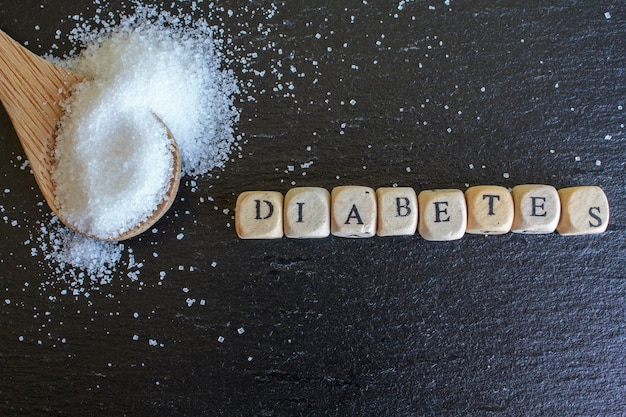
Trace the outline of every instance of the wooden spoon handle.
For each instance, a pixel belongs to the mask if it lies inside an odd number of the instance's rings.
[[[69,96],[71,87],[82,80],[81,76],[58,66],[32,53],[5,34],[0,30],[0,98],[13,124],[44,197],[54,212],[54,189],[51,178],[51,169],[54,162],[52,152],[54,148],[54,135],[59,121],[63,113],[61,101]]]

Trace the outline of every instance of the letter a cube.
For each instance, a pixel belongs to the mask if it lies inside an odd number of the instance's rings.
[[[340,186],[333,189],[331,195],[331,233],[336,236],[354,238],[362,238],[374,236],[376,232],[377,210],[377,203],[375,191],[372,188],[360,186]]]

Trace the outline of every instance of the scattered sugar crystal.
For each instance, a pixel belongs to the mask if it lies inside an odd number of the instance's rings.
[[[223,336],[219,336],[217,340],[219,343],[223,343],[225,339]]]
[[[51,216],[50,222],[42,222],[40,226],[39,235],[36,240],[48,266],[61,282],[65,283],[72,294],[76,296],[80,295],[89,296],[89,290],[111,282],[113,274],[121,264],[124,253],[128,254],[128,259],[123,262],[128,270],[138,272],[138,265],[131,259],[131,255],[123,244],[99,241],[78,234],[63,226],[55,216]],[[41,286],[55,285],[55,283],[44,282]]]
[[[601,160],[596,160],[595,163],[596,166],[601,166]]]
[[[240,335],[244,333],[245,331],[246,330],[242,327],[241,327],[237,329],[238,334],[240,334]]]
[[[609,13],[608,11],[604,13],[604,15],[606,19],[610,19],[612,17],[610,11]]]

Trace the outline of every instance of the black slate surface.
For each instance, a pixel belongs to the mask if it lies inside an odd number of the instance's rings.
[[[184,185],[170,214],[158,225],[160,232],[128,241],[137,259],[145,261],[138,281],[129,280],[124,271],[87,297],[60,294],[63,287],[29,240],[48,211],[29,172],[20,168],[22,151],[6,113],[0,112],[0,291],[0,415],[275,416],[413,416],[626,415],[626,282],[625,179],[626,15],[621,1],[526,2],[522,1],[369,1],[291,1],[278,5],[275,17],[240,10],[269,10],[270,2],[225,1],[216,3],[237,13],[215,12],[212,18],[228,31],[220,36],[233,39],[231,53],[258,51],[255,68],[268,70],[265,77],[250,76],[237,61],[229,64],[241,79],[252,78],[255,101],[241,100],[242,155],[211,177],[197,179],[197,192]],[[466,189],[466,185],[544,183],[556,186],[599,185],[607,192],[612,211],[608,231],[598,236],[467,236],[456,242],[430,243],[417,236],[396,238],[253,241],[237,240],[231,220],[237,193],[252,189],[286,190],[296,186],[368,185]],[[0,1],[0,28],[41,54],[59,44],[59,54],[68,47],[54,37],[57,29],[64,33],[74,26],[71,15],[93,16],[96,6],[88,1]],[[240,28],[256,28],[259,22],[272,29],[269,34]],[[295,89],[273,92],[279,82]],[[211,196],[215,201],[200,203],[199,196]],[[279,69],[284,78],[278,81],[271,68]]]

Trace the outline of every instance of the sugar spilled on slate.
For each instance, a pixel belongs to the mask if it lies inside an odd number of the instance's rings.
[[[250,101],[257,93],[254,84],[255,74],[246,58],[250,53],[244,50],[229,50],[234,46],[227,40],[234,35],[223,21],[217,6],[209,5],[203,10],[192,8],[191,12],[165,11],[159,6],[147,6],[134,1],[127,14],[116,17],[107,11],[107,3],[98,1],[97,17],[88,18],[78,15],[69,17],[77,24],[67,37],[73,48],[63,59],[47,56],[53,61],[85,75],[90,81],[79,87],[79,99],[67,108],[68,116],[63,122],[59,152],[68,152],[72,147],[71,131],[86,131],[90,140],[79,145],[90,150],[92,159],[102,158],[105,149],[96,149],[98,140],[115,139],[115,132],[107,131],[110,119],[117,119],[122,127],[131,125],[149,128],[156,114],[164,121],[177,141],[181,155],[183,176],[180,187],[189,187],[192,194],[197,191],[195,179],[202,175],[214,176],[213,170],[224,167],[244,135],[235,129],[240,114],[235,104],[244,95]],[[42,211],[42,218],[36,225],[27,227],[29,238],[24,244],[31,247],[31,253],[46,272],[41,287],[62,295],[88,295],[117,277],[138,282],[144,260],[135,259],[131,244],[101,242],[79,236],[65,227],[53,216]],[[104,204],[103,212],[110,213],[96,226],[106,234],[120,225],[114,222],[124,212],[138,208],[142,199],[159,200],[162,186],[139,192],[131,181],[129,187],[121,192],[128,197],[125,206],[115,207],[112,196],[121,190],[102,188],[98,190],[99,203]],[[122,148],[124,144],[116,143],[114,152],[108,156],[108,163],[127,165],[129,169],[114,173],[119,181],[126,180],[125,176],[141,175],[145,160],[127,157]],[[108,170],[107,164],[94,163],[87,167],[78,167],[71,163],[57,170],[57,176],[68,178],[81,169],[88,169],[94,177]],[[250,25],[247,15],[257,13],[254,8],[247,6],[227,14],[238,22],[233,26],[243,31]],[[148,158],[167,165],[164,146],[148,149]],[[61,197],[69,201],[78,201],[71,187],[61,191]],[[230,66],[240,66],[247,80],[238,80]],[[264,18],[269,20],[277,13],[273,7],[263,11]],[[76,216],[86,218],[91,212],[74,207]],[[125,120],[119,109],[139,120]],[[55,36],[60,43],[65,35],[58,30]],[[201,196],[199,202],[212,201],[211,197]],[[173,231],[179,239],[185,236],[181,231]],[[129,130],[137,137],[143,132]],[[148,235],[161,232],[153,228]],[[83,202],[94,196],[83,196]],[[122,128],[119,133],[129,133]]]

